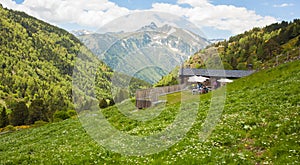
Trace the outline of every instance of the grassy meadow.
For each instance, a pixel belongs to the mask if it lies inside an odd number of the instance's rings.
[[[105,117],[114,127],[123,132],[131,135],[144,136],[155,134],[163,130],[174,121],[180,107],[180,98],[187,100],[197,100],[199,107],[195,121],[192,127],[181,140],[162,152],[143,156],[128,156],[113,152],[101,146],[93,140],[82,126],[78,118],[73,118],[60,122],[48,124],[37,128],[31,128],[0,135],[0,164],[300,164],[300,158],[300,98],[299,94],[300,72],[300,60],[282,65],[275,68],[258,72],[250,76],[237,80],[226,86],[226,103],[221,116],[215,128],[207,139],[203,142],[199,137],[211,104],[211,93],[203,95],[192,95],[188,92],[182,95],[178,93],[171,94],[166,97],[167,101],[165,108],[158,114],[161,106],[137,111],[131,111],[132,114],[143,112],[153,116],[152,120],[138,121],[128,118],[120,112],[116,106],[101,110]],[[121,103],[126,105],[130,101]]]

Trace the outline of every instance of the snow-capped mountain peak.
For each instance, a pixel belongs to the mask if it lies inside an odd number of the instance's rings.
[[[143,27],[138,30],[139,31],[152,31],[157,29],[159,27],[153,22],[150,23],[150,24]]]
[[[82,29],[83,30],[74,30],[70,32],[76,36],[79,36],[93,34],[94,32]]]
[[[147,66],[156,66],[163,69],[164,73],[161,72],[157,73],[159,76],[146,75],[139,77],[151,83],[153,83],[159,80],[161,75],[163,76],[174,68],[181,61],[186,59],[191,55],[208,45],[209,43],[206,39],[188,30],[169,25],[167,24],[159,27],[153,22],[136,31],[119,33],[113,32],[102,34],[85,35],[79,37],[79,39],[108,65],[116,71],[125,73],[129,75],[134,75],[137,71],[135,70]]]

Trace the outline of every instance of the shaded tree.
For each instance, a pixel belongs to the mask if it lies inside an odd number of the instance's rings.
[[[107,103],[106,99],[103,98],[99,100],[99,106],[100,108],[104,108],[108,107],[108,103]]]
[[[8,124],[9,126],[9,121],[7,113],[5,107],[3,107],[3,108],[0,115],[0,128],[3,128],[7,126]]]
[[[28,113],[28,108],[25,102],[26,101],[14,101],[10,103],[9,107],[12,111],[12,113],[10,115],[11,119],[10,120],[12,125],[17,126],[26,124],[28,117],[29,111]]]
[[[263,45],[263,50],[265,57],[265,58],[261,60],[263,61],[268,60],[277,55],[279,55],[277,54],[281,51],[281,47],[280,46],[275,40],[271,39]]]
[[[295,45],[296,46],[300,46],[300,37],[298,37],[298,39]]]
[[[262,44],[259,44],[257,50],[256,55],[257,53],[257,57],[259,60],[263,60],[265,57],[264,56],[264,52]]]
[[[41,99],[37,99],[33,100],[29,108],[29,121],[28,119],[29,124],[33,124],[35,121],[39,121],[40,120],[48,122],[47,112],[47,108],[44,104],[43,100]]]
[[[230,63],[233,69],[237,69],[236,68],[238,64],[237,59],[235,57],[231,57],[230,59]]]

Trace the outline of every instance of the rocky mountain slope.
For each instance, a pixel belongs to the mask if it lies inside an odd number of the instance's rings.
[[[108,65],[114,70],[120,72],[143,79],[149,82],[153,83],[160,79],[164,75],[173,69],[177,65],[188,58],[191,55],[203,48],[209,44],[207,40],[187,30],[167,25],[159,27],[153,22],[151,24],[143,27],[133,32],[123,32],[99,34],[96,33],[92,34],[84,34],[77,37],[93,52],[97,55]]]

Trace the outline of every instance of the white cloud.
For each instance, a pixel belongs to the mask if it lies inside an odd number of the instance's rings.
[[[23,11],[38,18],[56,25],[69,23],[72,24],[77,24],[84,27],[89,27],[96,29],[117,18],[131,13],[135,13],[142,10],[131,10],[119,6],[108,0],[32,0],[26,0],[21,4],[17,4],[10,0],[0,0],[4,7]],[[214,5],[208,0],[178,0],[176,4],[158,3],[154,3],[148,11],[165,12],[182,16],[199,27],[211,27],[215,29],[231,31],[234,34],[238,34],[257,26],[261,27],[278,21],[274,18],[269,16],[261,16],[252,11],[242,7],[238,7],[230,5]],[[191,7],[182,7],[181,4],[189,4]],[[291,4],[283,4],[279,6],[293,5]]]
[[[290,3],[285,3],[281,4],[277,5],[279,4],[276,4],[272,6],[276,8],[281,8],[285,7],[294,6],[294,4]]]
[[[21,4],[16,4],[12,1],[4,0],[0,0],[4,7],[7,7],[12,9],[19,10],[23,11],[38,18],[43,20],[54,24],[67,23],[75,23],[84,26],[94,27],[96,28],[101,26],[111,21],[116,18],[130,13],[131,11],[125,8],[120,7],[113,3],[106,0],[46,0],[48,1],[42,0],[26,0]]]
[[[183,16],[195,24],[199,27],[204,27],[206,26],[215,28],[215,29],[231,31],[234,34],[242,33],[246,30],[249,30],[254,27],[261,27],[278,21],[274,18],[269,16],[261,16],[252,11],[242,7],[237,7],[230,5],[211,5],[208,1],[204,0],[179,0],[177,4],[183,4],[181,3],[189,4],[193,7],[189,8],[185,8],[178,5],[174,5],[162,3],[153,4],[153,11],[164,11],[176,14],[180,16]]]

